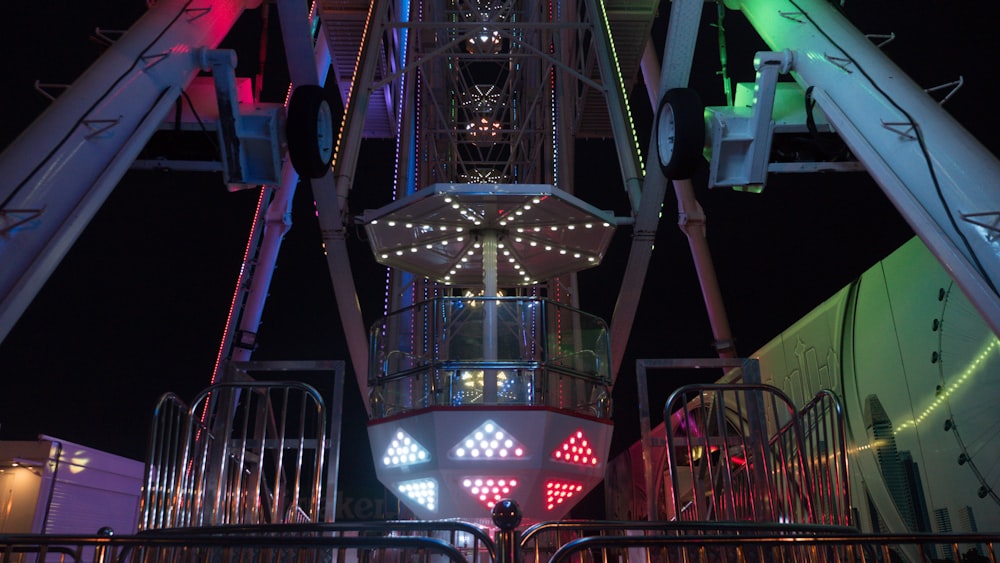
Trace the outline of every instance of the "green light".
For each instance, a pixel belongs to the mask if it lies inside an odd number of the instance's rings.
[[[916,418],[903,423],[894,431],[894,435],[898,435],[903,430],[907,428],[915,428],[916,425],[926,419],[941,403],[945,399],[953,394],[973,375],[984,367],[983,364],[989,357],[990,353],[1000,347],[1000,340],[994,338],[988,343],[977,357],[965,368],[957,379],[940,392],[937,398]]]

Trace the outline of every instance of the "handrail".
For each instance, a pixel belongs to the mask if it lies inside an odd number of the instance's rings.
[[[38,559],[43,561],[47,560],[46,556],[50,554],[59,555],[59,562],[71,561],[76,562],[83,561],[83,546],[76,546],[75,548],[59,545],[48,546],[24,545],[5,545],[2,535],[0,537],[0,546],[4,546],[0,554],[0,560],[5,562],[11,560],[10,555],[18,555],[14,560],[20,562],[25,554],[37,554],[41,557]]]
[[[544,363],[536,360],[450,360],[436,361],[426,360],[426,363],[379,377],[375,384],[382,384],[398,380],[405,379],[431,371],[449,371],[479,369],[508,369],[541,370],[545,369]],[[423,358],[423,356],[407,354],[407,356],[415,358]],[[553,371],[558,369],[558,365],[547,368]],[[394,351],[389,354],[403,354],[402,352]],[[584,374],[581,378],[587,378]]]
[[[472,523],[455,520],[432,521],[424,520],[388,520],[382,521],[333,522],[321,523],[314,522],[287,524],[233,525],[165,529],[153,530],[141,533],[140,537],[184,537],[196,535],[239,535],[272,534],[292,535],[299,534],[329,534],[355,532],[390,534],[421,532],[437,532],[469,534],[474,540],[474,547],[480,544],[485,548],[491,560],[495,558],[495,543],[486,530]]]
[[[664,408],[665,420],[676,419],[677,413],[685,413],[687,430],[682,437],[669,430],[666,437],[666,453],[670,476],[669,501],[675,518],[768,521],[787,519],[791,521],[828,524],[849,524],[850,500],[847,475],[846,430],[838,400],[832,392],[822,392],[802,409],[797,411],[788,396],[774,386],[759,384],[684,385],[671,394]],[[690,502],[685,504],[679,486],[675,445],[687,449],[685,465],[692,473]],[[802,421],[809,421],[808,433]],[[815,435],[822,429],[824,436]]]
[[[571,355],[564,355],[549,361],[550,366],[536,360],[451,360],[429,363],[393,373],[394,374],[380,377],[377,384],[408,378],[430,371],[450,371],[480,369],[511,369],[554,372],[574,378],[599,384],[606,384],[606,379],[598,375],[583,373],[569,369],[557,364],[551,365],[552,361],[595,353],[589,351],[585,351],[580,353]],[[412,354],[411,357],[421,357]]]
[[[454,546],[440,539],[417,536],[337,536],[329,537],[313,535],[230,535],[158,534],[146,536],[29,535],[0,536],[0,554],[5,562],[9,553],[48,553],[58,549],[60,553],[69,553],[71,547],[80,552],[94,548],[94,563],[105,563],[133,561],[174,561],[179,557],[185,560],[198,560],[191,548],[202,548],[208,550],[224,550],[230,560],[241,560],[235,555],[244,554],[249,555],[262,548],[303,550],[316,556],[321,555],[321,550],[410,549],[423,551],[446,557],[455,563],[468,563],[467,558]],[[299,556],[296,560],[309,560]]]
[[[541,365],[537,362],[515,361],[449,361],[433,365],[411,368],[380,379],[371,385],[369,398],[374,419],[435,406],[516,406],[547,407],[572,412],[582,412],[603,418],[610,416],[609,393],[606,379],[592,374],[584,374],[560,365]],[[459,391],[454,385],[461,372],[477,372],[483,370],[507,371],[509,377],[521,382],[516,396],[508,396],[487,404],[448,391]],[[555,382],[576,382],[581,385],[578,400],[574,401],[568,396],[559,395],[558,400],[548,392]]]
[[[603,356],[608,357],[610,350],[606,337],[608,329],[601,318],[578,309],[544,298],[528,297],[438,297],[419,302],[391,313],[375,321],[370,328],[371,352],[371,365],[376,366],[382,365],[384,372],[391,357],[398,354],[420,360],[423,366],[435,368],[446,362],[465,362],[465,360],[439,356],[440,352],[436,346],[430,348],[434,351],[426,354],[405,350],[380,350],[378,343],[383,340],[383,331],[392,324],[395,319],[403,319],[409,315],[425,317],[430,317],[431,327],[423,338],[435,339],[438,335],[434,326],[443,305],[452,304],[473,307],[488,301],[500,303],[539,305],[538,319],[540,324],[533,332],[539,339],[536,343],[538,347],[538,357],[529,359],[519,356],[518,360],[526,362],[537,362],[544,367],[566,354],[550,357],[544,320],[549,308],[557,308],[560,312],[588,319],[601,328],[599,332],[605,336],[596,338],[607,348]],[[396,374],[389,375],[372,372],[369,376],[369,383],[374,384],[389,378]],[[610,372],[602,375],[598,373],[594,375],[610,384]],[[590,351],[598,360],[602,355],[596,348]],[[406,372],[421,371],[416,368],[408,368]],[[515,361],[513,356],[499,361]],[[467,360],[471,363],[476,363],[480,360]],[[379,358],[381,352],[385,357]]]
[[[598,317],[548,299],[535,297],[437,297],[414,304],[389,314],[371,325],[369,388],[370,411],[376,419],[432,406],[502,405],[545,406],[600,416],[610,409],[605,399],[611,380],[609,359],[610,353],[606,324]],[[496,311],[496,323],[487,340],[483,327],[486,309]],[[501,370],[506,371],[506,390],[499,388],[494,376]],[[549,394],[550,389],[572,389],[571,393]],[[484,352],[487,341],[493,342],[490,354]],[[486,308],[485,303],[495,303],[498,307]]]
[[[584,560],[612,560],[627,550],[643,550],[644,560],[660,554],[668,561],[717,560],[721,561],[770,560],[790,562],[861,561],[895,561],[894,550],[913,549],[923,560],[929,550],[943,548],[945,552],[932,554],[959,561],[965,548],[980,546],[984,557],[996,563],[995,547],[1000,547],[1000,533],[865,534],[844,526],[794,525],[773,523],[715,522],[686,523],[637,521],[568,521],[540,523],[522,533],[521,548],[543,530],[566,530],[641,531],[653,533],[642,535],[593,535],[561,543],[546,560],[552,563],[573,560],[574,555],[589,552]],[[455,521],[386,522],[218,527],[198,529],[157,530],[133,536],[16,534],[0,535],[0,561],[22,554],[60,554],[68,561],[93,561],[97,563],[194,560],[216,554],[231,560],[260,559],[264,548],[279,551],[271,554],[276,561],[293,555],[296,561],[320,560],[332,550],[417,550],[461,563],[469,563],[460,548],[438,538],[418,536],[391,536],[379,535],[329,536],[330,531],[390,532],[389,528],[404,526],[417,530],[432,530],[451,525],[482,539],[486,532],[466,523]],[[493,544],[483,541],[488,550]],[[294,550],[294,554],[279,550]]]
[[[839,483],[833,483],[834,489],[842,491],[838,500],[842,505],[840,524],[850,525],[851,489],[851,480],[849,475],[850,461],[847,451],[847,433],[846,418],[838,396],[832,391],[824,388],[818,392],[816,396],[799,411],[800,417],[810,417],[817,407],[827,400],[832,406],[835,426],[832,430],[837,438],[836,451],[837,460],[834,468],[837,472],[836,478]],[[812,430],[808,419],[803,425],[806,436],[810,438],[816,435]],[[815,415],[817,421],[824,420],[820,413]],[[829,486],[821,489],[830,490]],[[833,478],[832,474],[827,476]],[[835,486],[839,484],[839,488]]]
[[[634,539],[649,536],[680,536],[688,538],[717,535],[783,535],[797,535],[838,534],[844,536],[860,533],[857,529],[845,526],[829,526],[809,524],[758,523],[720,521],[648,521],[568,520],[560,521],[541,522],[527,528],[521,533],[520,548],[523,554],[531,553],[535,561],[543,561],[543,544],[552,545],[545,536],[554,536],[554,545],[561,546],[570,542],[560,541],[564,534],[572,536],[571,541],[579,535],[586,537],[598,537],[622,536]]]
[[[836,433],[832,436],[823,435],[822,438],[832,438],[833,444],[823,440],[825,446],[831,450],[826,457],[834,456],[833,470],[837,473],[834,491],[839,491],[839,496],[816,484],[817,479],[823,476],[823,484],[829,484],[831,476],[812,471],[816,464],[808,463],[804,464],[804,470],[808,478],[806,482],[810,488],[808,492],[817,524],[834,524],[849,525],[850,511],[850,482],[848,470],[848,457],[846,449],[846,423],[837,394],[823,388],[809,402],[795,413],[796,416],[782,425],[768,441],[768,446],[773,449],[778,441],[788,432],[802,434],[797,439],[800,447],[810,446],[812,453],[818,453],[818,440],[807,441],[817,435],[807,427],[804,420],[808,417],[811,422],[818,422],[823,414],[814,412],[829,407],[834,418]],[[816,506],[818,499],[813,499],[811,495],[824,490],[828,491],[827,497],[833,497],[835,504],[833,513],[822,510],[826,505]],[[801,451],[802,456],[810,451]]]
[[[647,531],[670,532],[677,534],[712,532],[719,533],[726,532],[739,535],[776,533],[827,534],[834,533],[844,535],[861,533],[856,528],[845,526],[836,526],[812,524],[758,523],[719,521],[692,521],[688,522],[639,520],[635,521],[603,520],[565,520],[557,521],[539,522],[525,529],[521,535],[521,543],[524,547],[538,535],[555,531],[581,531],[590,530],[613,531]]]
[[[809,535],[790,537],[784,534],[750,535],[722,535],[689,537],[661,535],[653,536],[594,536],[573,540],[561,546],[548,561],[554,563],[573,560],[573,556],[580,553],[598,551],[607,559],[607,550],[644,549],[671,549],[669,560],[686,561],[704,560],[710,554],[713,561],[744,561],[748,551],[752,550],[760,554],[762,559],[767,560],[764,556],[770,553],[776,561],[795,562],[838,561],[883,561],[898,560],[892,554],[892,548],[916,547],[922,560],[926,559],[925,546],[936,545],[949,545],[955,562],[960,559],[960,544],[982,544],[986,546],[988,561],[995,563],[994,545],[1000,542],[1000,534],[921,534],[878,535],[870,534],[846,535]]]
[[[173,518],[172,504],[170,494],[178,480],[178,472],[183,465],[180,435],[185,424],[188,407],[177,395],[168,392],[162,395],[157,402],[150,427],[145,469],[144,485],[140,502],[139,530],[166,526]]]
[[[308,384],[292,381],[221,382],[201,391],[189,407],[170,393],[161,398],[154,415],[141,509],[140,530],[205,524],[283,522],[320,519],[327,435],[326,408],[320,394]]]

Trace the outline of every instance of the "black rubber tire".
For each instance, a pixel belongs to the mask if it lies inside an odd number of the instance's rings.
[[[321,178],[329,171],[333,155],[334,135],[331,110],[322,87],[317,85],[300,85],[293,90],[288,106],[286,129],[289,156],[293,167],[302,178]],[[328,119],[320,119],[325,115]]]
[[[690,88],[675,88],[665,92],[657,111],[654,126],[657,137],[656,141],[657,157],[664,176],[669,179],[690,179],[703,158],[705,139],[704,105],[696,91]],[[673,149],[665,163],[660,147],[660,120],[668,106],[674,120]]]

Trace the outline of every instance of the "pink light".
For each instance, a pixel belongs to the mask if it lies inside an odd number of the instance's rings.
[[[552,454],[553,459],[557,461],[582,465],[587,466],[597,466],[599,462],[598,458],[594,455],[593,448],[589,447],[589,442],[585,437],[582,430],[578,430],[566,439]]]
[[[583,484],[577,482],[554,480],[548,480],[545,485],[546,504],[547,510],[552,510],[555,506],[560,504],[572,497],[577,493],[583,491]]]

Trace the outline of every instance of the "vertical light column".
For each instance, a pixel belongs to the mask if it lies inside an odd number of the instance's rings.
[[[483,231],[482,250],[484,288],[483,333],[483,358],[484,362],[496,361],[498,355],[497,332],[497,303],[496,298],[498,289],[497,274],[497,264],[498,236],[496,231],[491,229]],[[497,400],[497,369],[488,369],[484,370],[483,389],[483,404],[495,404]]]

